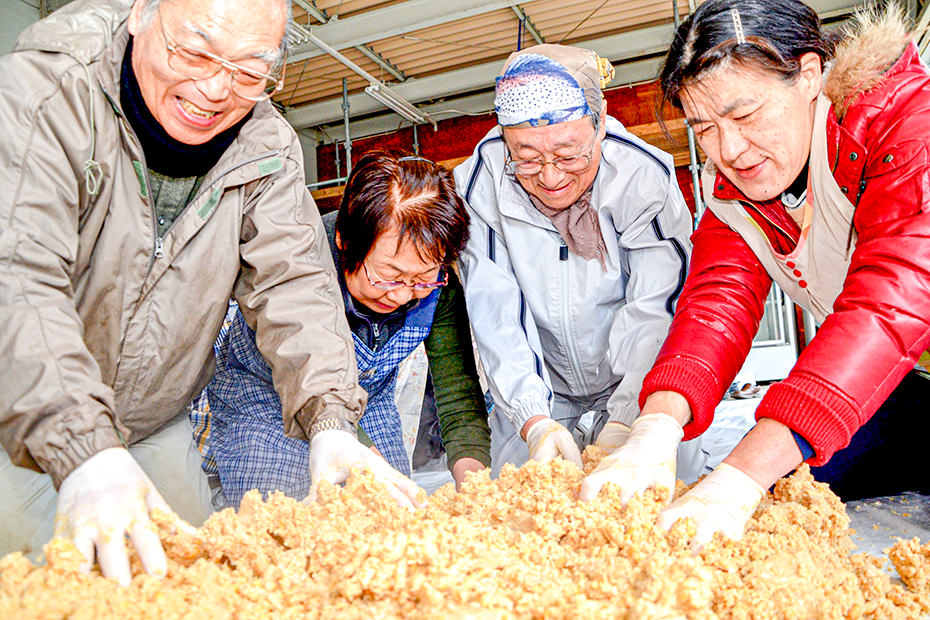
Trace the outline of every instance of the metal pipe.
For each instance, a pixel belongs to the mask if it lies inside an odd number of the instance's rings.
[[[694,226],[696,229],[704,210],[704,207],[701,195],[700,172],[700,165],[698,160],[696,142],[693,129],[685,120],[689,151],[689,167],[692,177],[694,205],[695,205]],[[673,20],[676,34],[680,24],[680,20],[677,0],[672,0]],[[689,7],[693,12],[693,0],[689,0]]]
[[[303,28],[303,35],[322,50],[369,82],[369,86],[365,88],[365,92],[397,113],[412,122],[430,122],[434,127],[434,132],[437,128],[436,123],[426,113],[420,110],[388,88],[385,84],[346,57],[337,50],[320,39],[315,34]],[[294,24],[295,29],[301,29],[300,25]]]
[[[511,8],[516,15],[518,19],[523,25],[524,31],[530,34],[536,42],[538,44],[544,44],[545,41],[530,21],[523,9],[517,5],[512,5]]]
[[[338,178],[306,184],[307,189],[312,189],[329,185],[339,184],[343,183],[347,181],[347,177],[340,177]]]
[[[686,122],[689,147],[689,157],[690,163],[689,168],[692,174],[692,178],[695,209],[695,215],[694,226],[696,228],[704,211],[704,206],[701,194],[700,175],[700,171],[701,167],[698,160],[696,142],[693,130]]]
[[[343,92],[343,101],[342,106],[344,113],[345,149],[346,153],[346,177],[351,176],[352,166],[352,144],[349,125],[350,121],[350,106],[348,96],[347,83],[347,79],[343,78],[342,82]]]

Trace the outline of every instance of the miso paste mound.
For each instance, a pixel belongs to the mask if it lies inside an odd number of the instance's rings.
[[[123,588],[97,574],[77,574],[78,553],[68,541],[54,540],[47,547],[48,566],[36,567],[18,553],[0,560],[0,618],[36,619],[225,618],[548,618],[713,619],[838,618],[913,619],[930,610],[930,597],[895,584],[880,570],[881,560],[849,553],[853,546],[843,505],[825,486],[814,482],[806,468],[779,482],[752,519],[742,542],[718,539],[695,555],[685,542],[692,523],[678,523],[668,534],[653,527],[661,505],[652,493],[621,508],[616,488],[608,486],[594,502],[580,503],[575,498],[583,473],[564,461],[532,462],[519,469],[508,468],[493,482],[484,474],[471,475],[459,494],[450,485],[434,493],[426,508],[414,513],[400,508],[365,474],[354,475],[345,487],[322,488],[318,504],[305,505],[277,494],[264,503],[256,492],[247,496],[238,514],[229,509],[213,515],[194,537],[161,532],[170,563],[165,579],[144,576],[136,559],[132,586]],[[598,456],[589,448],[587,470]]]
[[[909,540],[898,539],[898,542],[886,551],[903,582],[911,589],[926,594],[930,594],[930,543],[921,546],[917,537]]]

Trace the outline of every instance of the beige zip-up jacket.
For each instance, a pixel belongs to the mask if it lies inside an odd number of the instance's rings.
[[[78,0],[22,33],[14,52],[0,59],[0,426],[0,440],[14,463],[50,473],[56,486],[77,466],[102,449],[137,442],[180,413],[213,376],[213,343],[232,294],[258,336],[258,346],[273,370],[275,386],[281,396],[285,429],[290,436],[306,438],[310,425],[327,417],[358,422],[367,396],[358,385],[353,346],[325,233],[317,209],[305,186],[301,151],[295,132],[267,101],[258,104],[237,138],[205,178],[197,195],[162,238],[157,238],[144,155],[131,127],[119,111],[120,63],[129,37],[124,24],[130,6],[115,0]]]

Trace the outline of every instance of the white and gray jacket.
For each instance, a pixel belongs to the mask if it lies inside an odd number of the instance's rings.
[[[456,183],[471,215],[470,240],[460,260],[470,320],[494,400],[518,430],[533,415],[550,416],[553,393],[574,397],[610,396],[607,406],[611,419],[629,423],[639,415],[638,398],[644,376],[651,366],[666,335],[689,267],[691,217],[677,183],[672,156],[631,135],[617,120],[607,116],[607,133],[602,145],[602,159],[593,187],[592,208],[596,208],[607,249],[606,272],[598,260],[586,260],[569,252],[550,220],[534,207],[519,184],[505,173],[506,149],[498,126],[491,130],[476,147],[473,155],[454,170]]]

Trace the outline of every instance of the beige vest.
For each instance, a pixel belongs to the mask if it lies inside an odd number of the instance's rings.
[[[795,303],[812,313],[819,324],[833,311],[833,305],[843,286],[857,238],[851,226],[855,208],[841,191],[832,174],[828,161],[826,139],[826,120],[831,104],[829,99],[820,94],[816,106],[811,148],[805,225],[809,224],[808,236],[802,239],[792,253],[784,256],[775,252],[766,236],[738,200],[719,200],[712,195],[717,171],[716,166],[709,160],[703,171],[704,200],[712,212],[745,240],[774,281]]]
[[[826,120],[832,103],[821,93],[816,104],[810,159],[807,199],[808,203],[804,224],[809,226],[807,237],[802,239],[791,254],[783,256],[776,253],[765,235],[738,200],[718,200],[712,195],[717,171],[716,166],[709,160],[704,168],[702,178],[705,203],[718,218],[739,234],[750,247],[773,280],[793,301],[813,315],[819,325],[833,310],[833,305],[843,287],[857,239],[852,223],[855,209],[837,185],[829,165],[826,141]],[[930,372],[930,350],[918,360],[917,369]]]

